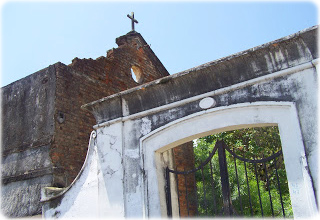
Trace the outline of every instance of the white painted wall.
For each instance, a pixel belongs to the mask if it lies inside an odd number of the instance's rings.
[[[143,112],[117,119],[95,126],[97,137],[90,139],[88,154],[82,170],[74,182],[55,199],[43,194],[42,201],[52,200],[55,202],[44,202],[44,218],[56,217],[60,218],[97,217],[165,217],[167,213],[165,204],[163,167],[168,155],[161,155],[167,150],[184,143],[203,136],[224,131],[256,126],[278,125],[280,132],[284,157],[292,203],[295,217],[306,217],[314,215],[317,211],[311,178],[306,166],[310,169],[314,181],[317,185],[318,158],[317,133],[317,127],[315,118],[316,114],[312,110],[317,108],[317,74],[312,67],[306,68],[298,67],[286,72],[282,71],[225,88],[183,100]],[[207,96],[228,95],[247,86],[256,86],[260,87],[283,82],[271,81],[281,77],[288,77],[284,83],[295,83],[300,89],[294,98],[300,102],[296,104],[289,102],[267,102],[245,103],[212,108],[216,102],[208,102],[209,99],[204,100],[201,105],[204,110],[176,120],[152,131],[152,123],[147,116],[162,111],[168,111],[168,117],[173,117],[170,113],[170,109],[196,101],[200,102]],[[304,146],[306,146],[309,154],[307,159]]]
[[[43,209],[45,218],[95,218],[108,216],[114,218],[124,218],[123,178],[122,155],[122,124],[118,123],[98,129],[92,133],[86,159],[82,169],[79,174],[71,185],[56,197],[57,205],[51,208],[50,207],[54,202],[49,201],[54,199],[42,192]]]
[[[141,136],[141,132],[147,132],[152,127],[148,128],[148,125],[141,125],[145,122],[127,120],[129,121],[123,122],[123,135],[124,133],[123,142],[123,161],[124,177],[123,181],[124,187],[124,200],[125,216],[130,217],[139,218],[144,215],[144,211],[143,204],[144,206],[143,187],[143,168],[140,159],[141,158],[139,144],[139,140]],[[145,131],[139,131],[143,129]]]
[[[96,132],[92,132],[89,144],[89,147],[86,159],[83,168],[73,183],[61,193],[57,197],[58,204],[54,207],[50,207],[50,201],[51,197],[45,193],[45,190],[42,191],[41,199],[43,203],[43,214],[44,218],[77,218],[80,216],[84,218],[94,217],[98,217],[98,209],[99,205],[98,196],[98,165],[97,167],[98,159],[96,142],[95,138]]]
[[[121,123],[118,123],[98,129],[97,130],[98,168],[98,182],[99,180],[98,189],[99,213],[99,217],[106,217],[104,216],[120,218],[124,216],[124,208],[123,185],[123,161],[122,146],[123,148],[122,140],[123,136]]]

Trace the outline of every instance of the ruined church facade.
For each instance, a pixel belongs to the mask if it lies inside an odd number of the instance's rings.
[[[170,75],[140,34],[133,31],[116,39],[118,47],[108,51],[106,57],[100,57],[95,60],[75,58],[70,65],[57,63],[1,89],[2,103],[2,213],[11,217],[23,217],[41,214],[46,218],[111,217],[166,217],[168,213],[165,195],[164,167],[173,162],[179,167],[193,167],[192,139],[227,130],[256,126],[279,125],[295,217],[311,216],[317,213],[318,159],[317,122],[316,117],[318,84],[317,80],[318,60],[317,40],[319,31],[317,26],[286,37],[176,74]],[[176,201],[172,208],[174,217],[178,215]]]
[[[43,214],[45,218],[112,217],[134,217],[143,218],[156,217],[179,216],[179,198],[173,198],[169,207],[166,192],[168,187],[173,191],[177,190],[175,184],[167,185],[165,177],[165,170],[174,160],[174,149],[197,138],[225,131],[244,128],[267,126],[278,126],[279,130],[290,195],[294,217],[312,217],[318,214],[318,128],[317,121],[318,99],[318,70],[319,66],[318,41],[318,27],[315,26],[286,37],[265,44],[179,73],[164,77],[128,90],[86,104],[81,107],[94,115],[96,123],[90,137],[88,152],[84,165],[73,183],[66,188],[45,187],[42,192]]]
[[[96,59],[73,59],[69,66],[59,62],[26,77],[1,88],[2,108],[2,162],[1,166],[2,182],[2,197],[1,208],[3,215],[11,217],[23,217],[41,214],[40,191],[44,186],[63,187],[70,185],[81,169],[86,156],[90,133],[95,122],[94,116],[80,107],[82,105],[96,100],[169,75],[169,73],[144,39],[138,32],[132,31],[116,39],[118,47],[108,50],[106,57],[102,56]]]

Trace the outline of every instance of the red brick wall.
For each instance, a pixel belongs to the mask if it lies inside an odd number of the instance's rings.
[[[81,59],[75,58],[69,66],[59,63],[55,65],[56,71],[56,93],[54,118],[55,122],[55,128],[54,139],[50,155],[55,168],[54,171],[54,186],[66,186],[70,184],[79,172],[83,164],[86,155],[90,132],[92,131],[92,126],[96,123],[94,117],[88,112],[80,108],[82,105],[139,85],[132,77],[131,70],[132,67],[138,67],[142,74],[142,79],[140,83],[144,83],[169,75],[169,74],[138,32],[129,32],[128,34],[118,38],[117,41],[119,48],[109,50],[106,57],[100,57],[96,60],[90,59]]]
[[[88,112],[81,109],[81,105],[85,104],[114,93],[112,90],[105,85],[103,78],[98,79],[102,69],[97,60],[96,63],[88,62],[86,60],[80,61],[75,60],[72,65],[75,65],[75,69],[64,65],[56,66],[56,94],[55,117],[55,127],[54,142],[51,151],[51,158],[55,167],[60,168],[55,170],[54,171],[54,184],[62,186],[70,184],[80,170],[85,159],[90,133],[95,122],[94,117]],[[95,72],[95,78],[89,76],[85,73],[82,73],[78,70],[82,68],[88,68],[90,71]]]
[[[107,57],[100,57],[95,60],[91,59],[81,59],[75,58],[69,66],[59,63],[55,65],[56,73],[56,92],[54,117],[55,125],[54,139],[50,154],[54,166],[53,177],[53,186],[64,187],[70,184],[79,172],[82,166],[86,156],[89,137],[92,130],[92,126],[96,123],[92,114],[80,108],[83,105],[102,98],[156,79],[169,75],[165,68],[144,40],[140,34],[131,32],[126,35],[117,38],[117,43],[120,47],[112,49],[107,52]],[[178,170],[189,170],[193,168],[194,164],[194,160],[192,142],[174,148],[174,160]],[[184,183],[184,178],[178,177],[181,216],[187,216],[186,187]],[[193,176],[191,175],[187,177],[187,189],[189,196],[193,194],[195,181]],[[132,77],[131,68],[137,68],[141,77],[138,84]],[[189,201],[189,215],[192,216],[196,213],[196,205],[194,201]]]
[[[178,190],[179,196],[180,216],[182,217],[191,216],[195,216],[197,212],[196,188],[195,174],[193,173],[185,176],[180,174],[178,176]],[[194,169],[194,165],[195,161],[194,162],[193,142],[189,142],[173,148],[173,153],[174,157],[175,169],[179,171],[188,171]]]
[[[131,67],[137,67],[141,70],[142,74],[142,79],[140,83],[144,83],[149,82],[162,77],[169,75],[169,74],[160,61],[154,54],[152,50],[139,33],[131,32],[126,35],[120,37],[115,40],[119,46],[117,49],[113,49],[109,50],[107,55],[108,59],[107,60],[106,71],[108,72],[106,80],[107,83],[117,87],[129,83],[132,87],[138,84],[131,84],[135,81],[131,77]],[[128,76],[130,76],[130,81],[128,81]]]

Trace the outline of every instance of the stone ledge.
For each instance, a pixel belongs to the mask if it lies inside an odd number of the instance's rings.
[[[43,169],[28,171],[22,174],[20,174],[12,176],[6,176],[2,177],[2,184],[7,184],[11,182],[15,182],[30,179],[35,178],[41,176],[48,175],[53,173],[53,169],[51,168],[43,168]]]

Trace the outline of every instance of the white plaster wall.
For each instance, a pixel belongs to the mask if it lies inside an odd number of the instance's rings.
[[[98,201],[98,180],[97,176],[98,170],[97,162],[98,162],[97,148],[96,143],[94,137],[96,132],[92,132],[89,147],[85,163],[81,173],[80,172],[76,179],[66,190],[61,193],[62,195],[57,198],[57,203],[56,207],[50,207],[51,204],[54,204],[50,201],[46,201],[48,197],[42,191],[42,201],[44,201],[43,210],[43,214],[44,218],[48,219],[53,218],[79,218],[79,216],[84,218],[88,218],[97,217],[99,204]]]
[[[307,156],[310,171],[313,178],[314,186],[317,193],[319,191],[318,186],[318,175],[319,171],[318,164],[318,158],[319,154],[318,145],[318,112],[314,111],[318,109],[318,85],[317,74],[316,69],[310,68],[297,73],[293,74],[288,77],[288,82],[295,82],[297,86],[299,86],[301,92],[294,93],[295,100],[298,100],[297,104],[297,108],[299,116],[299,122],[300,124]]]
[[[144,120],[130,120],[123,122],[124,139],[123,156],[124,178],[124,197],[125,217],[134,217],[139,218],[144,216],[143,183],[143,169],[141,165],[141,159],[139,141],[140,137],[145,134],[151,131],[151,126],[149,130],[147,125],[145,126]]]
[[[225,107],[220,107],[200,112],[175,121],[152,132],[141,139],[143,159],[146,175],[145,185],[146,211],[148,217],[162,217],[166,216],[164,189],[163,166],[160,155],[165,151],[178,145],[199,137],[228,130],[232,130],[247,127],[273,125],[278,125],[279,127],[283,151],[294,215],[296,217],[307,217],[315,215],[317,211],[313,190],[310,177],[305,168],[306,163],[305,159],[305,153],[298,119],[296,109],[293,103],[271,102],[259,102],[257,103],[246,103]]]
[[[123,145],[122,140],[122,123],[117,123],[97,129],[98,162],[98,191],[99,213],[99,217],[103,217],[124,218],[124,208],[123,185],[123,158],[122,149]]]
[[[278,73],[226,88],[197,96],[161,107],[114,120],[101,125],[96,126],[97,138],[90,140],[88,154],[82,172],[68,189],[64,191],[56,208],[46,208],[45,217],[115,217],[163,217],[167,215],[164,192],[164,176],[163,169],[166,156],[161,155],[164,151],[199,137],[219,132],[253,126],[278,125],[280,131],[289,186],[295,217],[305,217],[313,215],[316,211],[313,189],[307,166],[310,170],[316,184],[318,168],[317,159],[317,126],[313,109],[317,109],[317,75],[313,68],[290,70],[290,74]],[[299,89],[294,98],[297,102],[296,104],[285,102],[268,102],[246,103],[207,109],[176,120],[158,129],[151,131],[152,124],[147,115],[176,106],[183,105],[191,101],[200,100],[208,95],[213,96],[225,93],[228,97],[229,92],[248,86],[260,86],[264,83],[271,84],[273,79],[289,74],[285,82],[295,84]],[[308,157],[306,157],[304,146],[307,146]],[[168,112],[168,117],[176,117]],[[270,91],[265,91],[270,95]]]
[[[123,180],[122,153],[122,124],[119,123],[97,129],[93,134],[97,134],[96,138],[91,137],[86,159],[82,169],[79,174],[71,185],[52,201],[47,201],[48,197],[43,192],[42,199],[44,202],[43,214],[45,218],[96,218],[101,217],[120,218],[124,218]],[[56,203],[56,207],[49,207]]]

